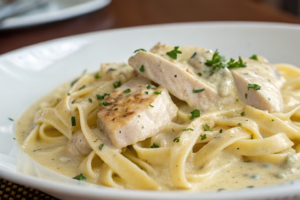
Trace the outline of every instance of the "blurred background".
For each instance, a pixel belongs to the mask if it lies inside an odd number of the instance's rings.
[[[26,46],[53,39],[78,34],[109,29],[155,24],[183,22],[218,21],[258,21],[269,22],[300,23],[300,0],[194,0],[108,0],[0,0],[0,54],[2,54]]]
[[[53,39],[96,31],[136,26],[147,25],[170,23],[193,22],[218,21],[244,21],[267,22],[274,22],[300,24],[300,0],[0,0],[0,55],[23,47]],[[18,199],[56,199],[48,195],[36,190],[33,188],[29,188],[12,183],[0,178],[0,200],[13,198]]]

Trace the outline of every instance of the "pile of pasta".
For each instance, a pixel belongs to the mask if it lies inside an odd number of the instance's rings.
[[[104,142],[95,133],[97,129],[97,112],[99,108],[99,100],[97,94],[111,93],[114,89],[113,83],[120,81],[125,84],[131,77],[131,72],[122,73],[111,79],[95,78],[95,73],[90,74],[85,73],[70,87],[64,86],[58,104],[55,96],[47,102],[41,105],[41,109],[37,112],[34,121],[35,127],[23,143],[24,148],[34,140],[41,140],[52,144],[67,143],[71,138],[73,133],[80,129],[83,133],[92,150],[77,167],[78,173],[82,173],[91,182],[115,188],[131,188],[145,190],[163,190],[167,188],[176,189],[192,189],[193,183],[201,182],[218,170],[216,161],[222,152],[227,152],[238,158],[251,160],[264,163],[279,164],[284,163],[288,159],[299,162],[300,156],[300,70],[293,66],[285,64],[279,64],[275,66],[286,80],[281,90],[284,102],[284,113],[269,113],[241,103],[224,110],[201,113],[201,117],[191,120],[187,117],[186,106],[178,105],[179,109],[176,119],[157,135],[119,150],[105,144],[100,150],[99,146]],[[167,170],[168,175],[165,183],[158,179],[157,165]],[[161,144],[158,148],[149,148],[154,143]],[[209,126],[210,130],[203,129],[205,125]],[[76,125],[72,124],[72,115]],[[173,141],[176,137],[181,139],[178,141]]]

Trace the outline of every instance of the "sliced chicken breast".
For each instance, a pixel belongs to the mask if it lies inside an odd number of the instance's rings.
[[[246,104],[262,110],[267,110],[270,112],[281,112],[283,109],[283,101],[280,89],[285,80],[280,75],[276,68],[261,59],[259,61],[248,59],[244,61],[246,61],[248,67],[231,70],[231,72],[234,78],[236,86],[241,98]]]
[[[124,84],[119,88],[115,90],[103,100],[105,105],[101,106],[97,114],[98,120],[98,126],[101,133],[101,137],[105,143],[119,149],[146,139],[155,135],[167,125],[176,116],[178,108],[176,106],[172,101],[167,90],[163,87],[154,88],[150,84],[150,81],[144,78],[141,77],[135,78]],[[149,84],[151,88],[150,90]]]
[[[71,138],[67,144],[67,151],[72,155],[88,155],[92,150],[92,149],[88,143],[81,130],[75,132],[73,136]]]
[[[142,52],[140,51],[130,58],[128,62],[139,74],[145,77],[166,88],[172,94],[178,98],[187,102],[190,106],[200,108],[198,109],[204,110],[208,109],[211,105],[212,100],[218,97],[217,91],[213,84],[205,83],[199,79],[195,73],[191,71],[188,67],[180,63],[172,61],[169,61],[160,56],[154,54],[150,52]],[[142,67],[145,70],[141,70]]]

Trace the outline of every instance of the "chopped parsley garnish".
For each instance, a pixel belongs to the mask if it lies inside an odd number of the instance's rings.
[[[260,90],[261,88],[262,87],[256,84],[248,84],[248,91],[251,87],[252,88],[255,90]]]
[[[193,115],[189,116],[187,117],[192,120],[193,119],[197,117],[200,117],[200,111],[196,109],[192,111],[191,114]]]
[[[243,112],[242,111],[241,116],[244,116],[246,114]]]
[[[124,89],[123,93],[127,93],[131,92],[131,89],[129,88],[125,90]]]
[[[244,75],[250,75],[248,73],[244,73]]]
[[[113,84],[114,88],[117,88],[121,86],[121,80],[118,81],[114,83]]]
[[[67,95],[70,96],[71,95],[68,91]]]
[[[99,77],[99,73],[96,73],[94,76],[95,79],[99,79],[100,75]]]
[[[11,118],[7,118],[11,121],[15,121]]]
[[[151,89],[151,85],[149,85],[148,84],[147,89]]]
[[[258,61],[257,55],[253,54],[255,55],[252,55],[250,58],[249,56],[250,59]]]
[[[40,149],[36,149],[34,150],[32,151],[34,152],[42,150]]]
[[[247,188],[254,188],[254,186],[247,186]]]
[[[155,107],[153,105],[149,104],[150,107]]]
[[[118,108],[114,108],[114,110],[118,110]]]
[[[207,60],[205,63],[206,66],[211,66],[221,63],[223,61],[225,61],[225,57],[220,55],[219,54],[218,50],[217,48],[213,55],[211,60]]]
[[[175,137],[177,138],[174,138],[173,142],[179,142],[180,141],[180,137]]]
[[[96,94],[98,100],[102,100],[107,96],[110,94],[105,93],[102,95]]]
[[[87,71],[87,69],[86,69],[82,72],[83,76]]]
[[[85,88],[87,86],[85,85],[81,86],[78,90],[81,90]]]
[[[272,123],[274,120],[275,119],[272,119]]]
[[[175,49],[171,51],[166,53],[167,55],[174,59],[177,59],[177,54],[181,54],[182,52],[178,50],[179,46],[175,46],[174,48]]]
[[[103,104],[101,101],[99,104],[99,106],[100,108]]]
[[[79,174],[81,175],[78,175],[72,178],[80,181],[82,180],[86,180],[86,178],[83,174]]]
[[[195,131],[191,128],[185,128],[187,129],[183,129],[182,131]]]
[[[103,143],[99,145],[99,149],[102,150],[104,146],[104,143]]]
[[[142,126],[142,129],[144,129],[144,126]]]
[[[242,126],[242,123],[238,123],[238,126]]]
[[[144,93],[148,95],[148,91],[144,91],[146,92]]]
[[[204,88],[200,89],[193,89],[193,93],[199,93],[204,91],[206,89]]]
[[[144,70],[144,66],[143,64],[140,68],[140,71],[143,72],[144,72],[145,68]]]
[[[107,70],[112,71],[116,71],[118,70],[114,68],[110,68]]]
[[[161,91],[155,91],[153,92],[157,95],[161,94]]]
[[[227,63],[228,67],[226,68],[230,69],[239,68],[246,67],[246,63],[244,62],[243,61],[241,57],[239,55],[239,60],[235,62],[234,63],[234,59],[231,58],[229,62]]]
[[[221,188],[217,190],[220,191],[226,190],[227,189]]]
[[[90,98],[88,99],[91,104],[92,102],[94,101]]]
[[[198,76],[202,76],[202,72],[201,74],[199,71]]]
[[[245,98],[247,98],[247,93],[245,93]]]
[[[246,161],[243,161],[249,163],[254,161],[251,160],[244,160]]]
[[[222,133],[223,130],[221,129],[220,128],[219,133]]]
[[[139,52],[137,51],[142,51],[146,52],[146,50],[142,48],[140,49],[138,49],[133,52],[134,53]]]
[[[76,126],[76,121],[75,116],[72,116],[71,119],[72,126]]]
[[[194,54],[189,58],[191,59],[195,57],[197,53],[195,51]]]
[[[251,139],[253,139],[253,134],[251,134]]]
[[[103,103],[104,106],[110,105],[108,104],[111,104],[105,101]]]
[[[158,147],[160,146],[155,143],[154,142],[152,146],[149,147],[152,148],[160,148]]]
[[[71,82],[70,86],[72,87],[79,79],[75,79],[75,80]]]
[[[214,130],[210,129],[210,126],[206,124],[207,125],[204,125],[202,126],[205,132],[206,131],[212,131]]]
[[[206,134],[202,135],[200,135],[201,139],[201,141],[207,139],[206,136]]]

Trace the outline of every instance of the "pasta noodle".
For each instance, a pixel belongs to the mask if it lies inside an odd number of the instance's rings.
[[[100,71],[93,73],[85,73],[71,83],[64,84],[32,106],[20,119],[17,129],[17,138],[25,152],[38,162],[54,171],[79,180],[85,180],[93,183],[121,189],[162,190],[174,190],[178,189],[204,191],[212,191],[220,189],[235,189],[284,182],[300,178],[300,89],[300,71],[297,67],[286,64],[271,65],[264,58],[254,55],[248,59],[242,59],[226,61],[219,54],[200,47],[176,47],[158,44],[149,53],[139,49],[134,56],[129,59],[129,63],[108,63],[102,64]],[[269,70],[266,76],[262,70]],[[176,82],[177,78],[186,82]],[[24,134],[28,130],[28,135]]]

